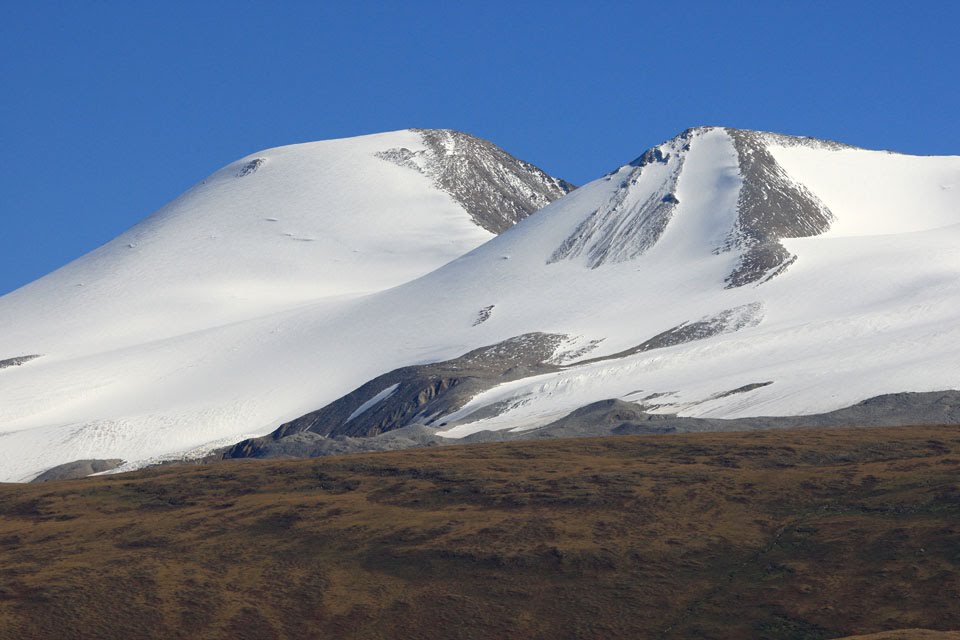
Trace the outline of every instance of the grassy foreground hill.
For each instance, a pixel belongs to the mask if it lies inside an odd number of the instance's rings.
[[[919,631],[960,629],[960,426],[632,436],[445,447],[308,460],[227,462],[217,465],[165,467],[129,474],[34,485],[0,485],[0,638],[251,638],[718,638],[817,639],[915,629],[876,637],[947,640],[957,636]]]

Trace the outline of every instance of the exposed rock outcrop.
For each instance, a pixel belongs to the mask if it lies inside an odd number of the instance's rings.
[[[4,359],[0,360],[0,369],[16,366],[20,366],[37,358],[42,357],[38,354],[31,355],[27,355]]]
[[[405,148],[395,148],[377,154],[381,159],[416,170],[431,179],[438,188],[448,193],[466,210],[477,225],[495,234],[501,233],[532,213],[575,189],[574,185],[549,175],[533,165],[509,154],[490,142],[465,133],[451,130],[415,129],[428,149],[415,151]]]
[[[546,364],[563,340],[563,335],[533,333],[518,336],[487,347],[477,349],[455,359],[437,363],[400,368],[378,377],[325,407],[282,425],[270,435],[241,442],[228,450],[224,457],[257,457],[276,442],[295,434],[310,433],[325,437],[374,437],[409,425],[420,424],[435,427],[444,426],[435,423],[440,417],[456,411],[477,394],[503,382],[557,370],[555,365]]]
[[[82,478],[93,474],[111,470],[121,466],[124,461],[120,459],[108,459],[104,460],[94,459],[79,460],[59,465],[45,471],[32,480],[32,482],[42,482]]]
[[[728,288],[762,282],[783,272],[796,259],[779,241],[784,238],[806,237],[820,234],[827,230],[834,218],[832,212],[807,188],[790,177],[777,162],[767,148],[767,143],[772,139],[764,133],[734,129],[726,129],[737,151],[743,182],[738,199],[736,224],[718,252],[737,250],[743,251],[738,264],[726,280]],[[775,136],[779,144],[789,140],[789,136]]]

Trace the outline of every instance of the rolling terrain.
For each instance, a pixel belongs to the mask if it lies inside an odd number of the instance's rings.
[[[236,461],[213,465],[167,466],[132,473],[42,484],[0,486],[0,636],[28,640],[43,638],[479,638],[822,639],[864,635],[871,640],[949,640],[960,627],[960,428],[954,426],[853,429],[807,429],[481,444],[296,461]]]

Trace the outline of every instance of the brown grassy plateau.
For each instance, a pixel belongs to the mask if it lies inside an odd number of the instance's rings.
[[[161,638],[711,638],[820,639],[903,629],[960,630],[960,427],[914,427],[637,436],[446,447],[306,460],[230,462],[216,465],[163,467],[129,474],[34,485],[0,485],[0,639]],[[946,640],[957,635],[907,631],[877,635],[877,639]]]

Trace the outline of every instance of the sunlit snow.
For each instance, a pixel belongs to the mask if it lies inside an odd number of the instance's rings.
[[[0,480],[24,480],[53,465],[81,458],[122,458],[134,463],[272,430],[282,423],[324,406],[379,375],[402,366],[449,359],[520,334],[539,331],[570,336],[563,349],[585,360],[620,353],[678,325],[751,304],[763,309],[762,321],[728,333],[615,359],[570,366],[558,372],[506,383],[479,395],[450,417],[448,435],[461,436],[482,429],[527,428],[543,424],[591,401],[620,397],[635,401],[658,393],[659,411],[709,417],[806,414],[834,410],[886,392],[960,389],[960,189],[944,188],[960,183],[960,157],[916,157],[857,149],[782,144],[772,135],[767,147],[787,174],[815,194],[836,217],[826,234],[781,240],[797,260],[764,284],[727,288],[724,282],[739,257],[717,249],[735,222],[741,179],[734,145],[724,129],[697,130],[671,192],[678,202],[655,242],[621,245],[616,259],[592,265],[587,253],[554,256],[590,215],[606,206],[634,167],[627,166],[571,193],[496,237],[472,224],[461,208],[421,173],[374,157],[383,148],[419,149],[415,134],[407,132],[273,149],[231,164],[107,246],[0,300],[0,359],[38,353],[44,357],[0,371]],[[641,174],[626,202],[642,202],[661,185],[656,171]],[[472,418],[474,410],[500,403],[510,408],[492,417]],[[717,394],[760,382],[773,383],[723,398]],[[596,226],[618,241],[615,218]],[[264,160],[253,173],[236,176],[255,157]],[[480,309],[496,309],[478,324]]]

